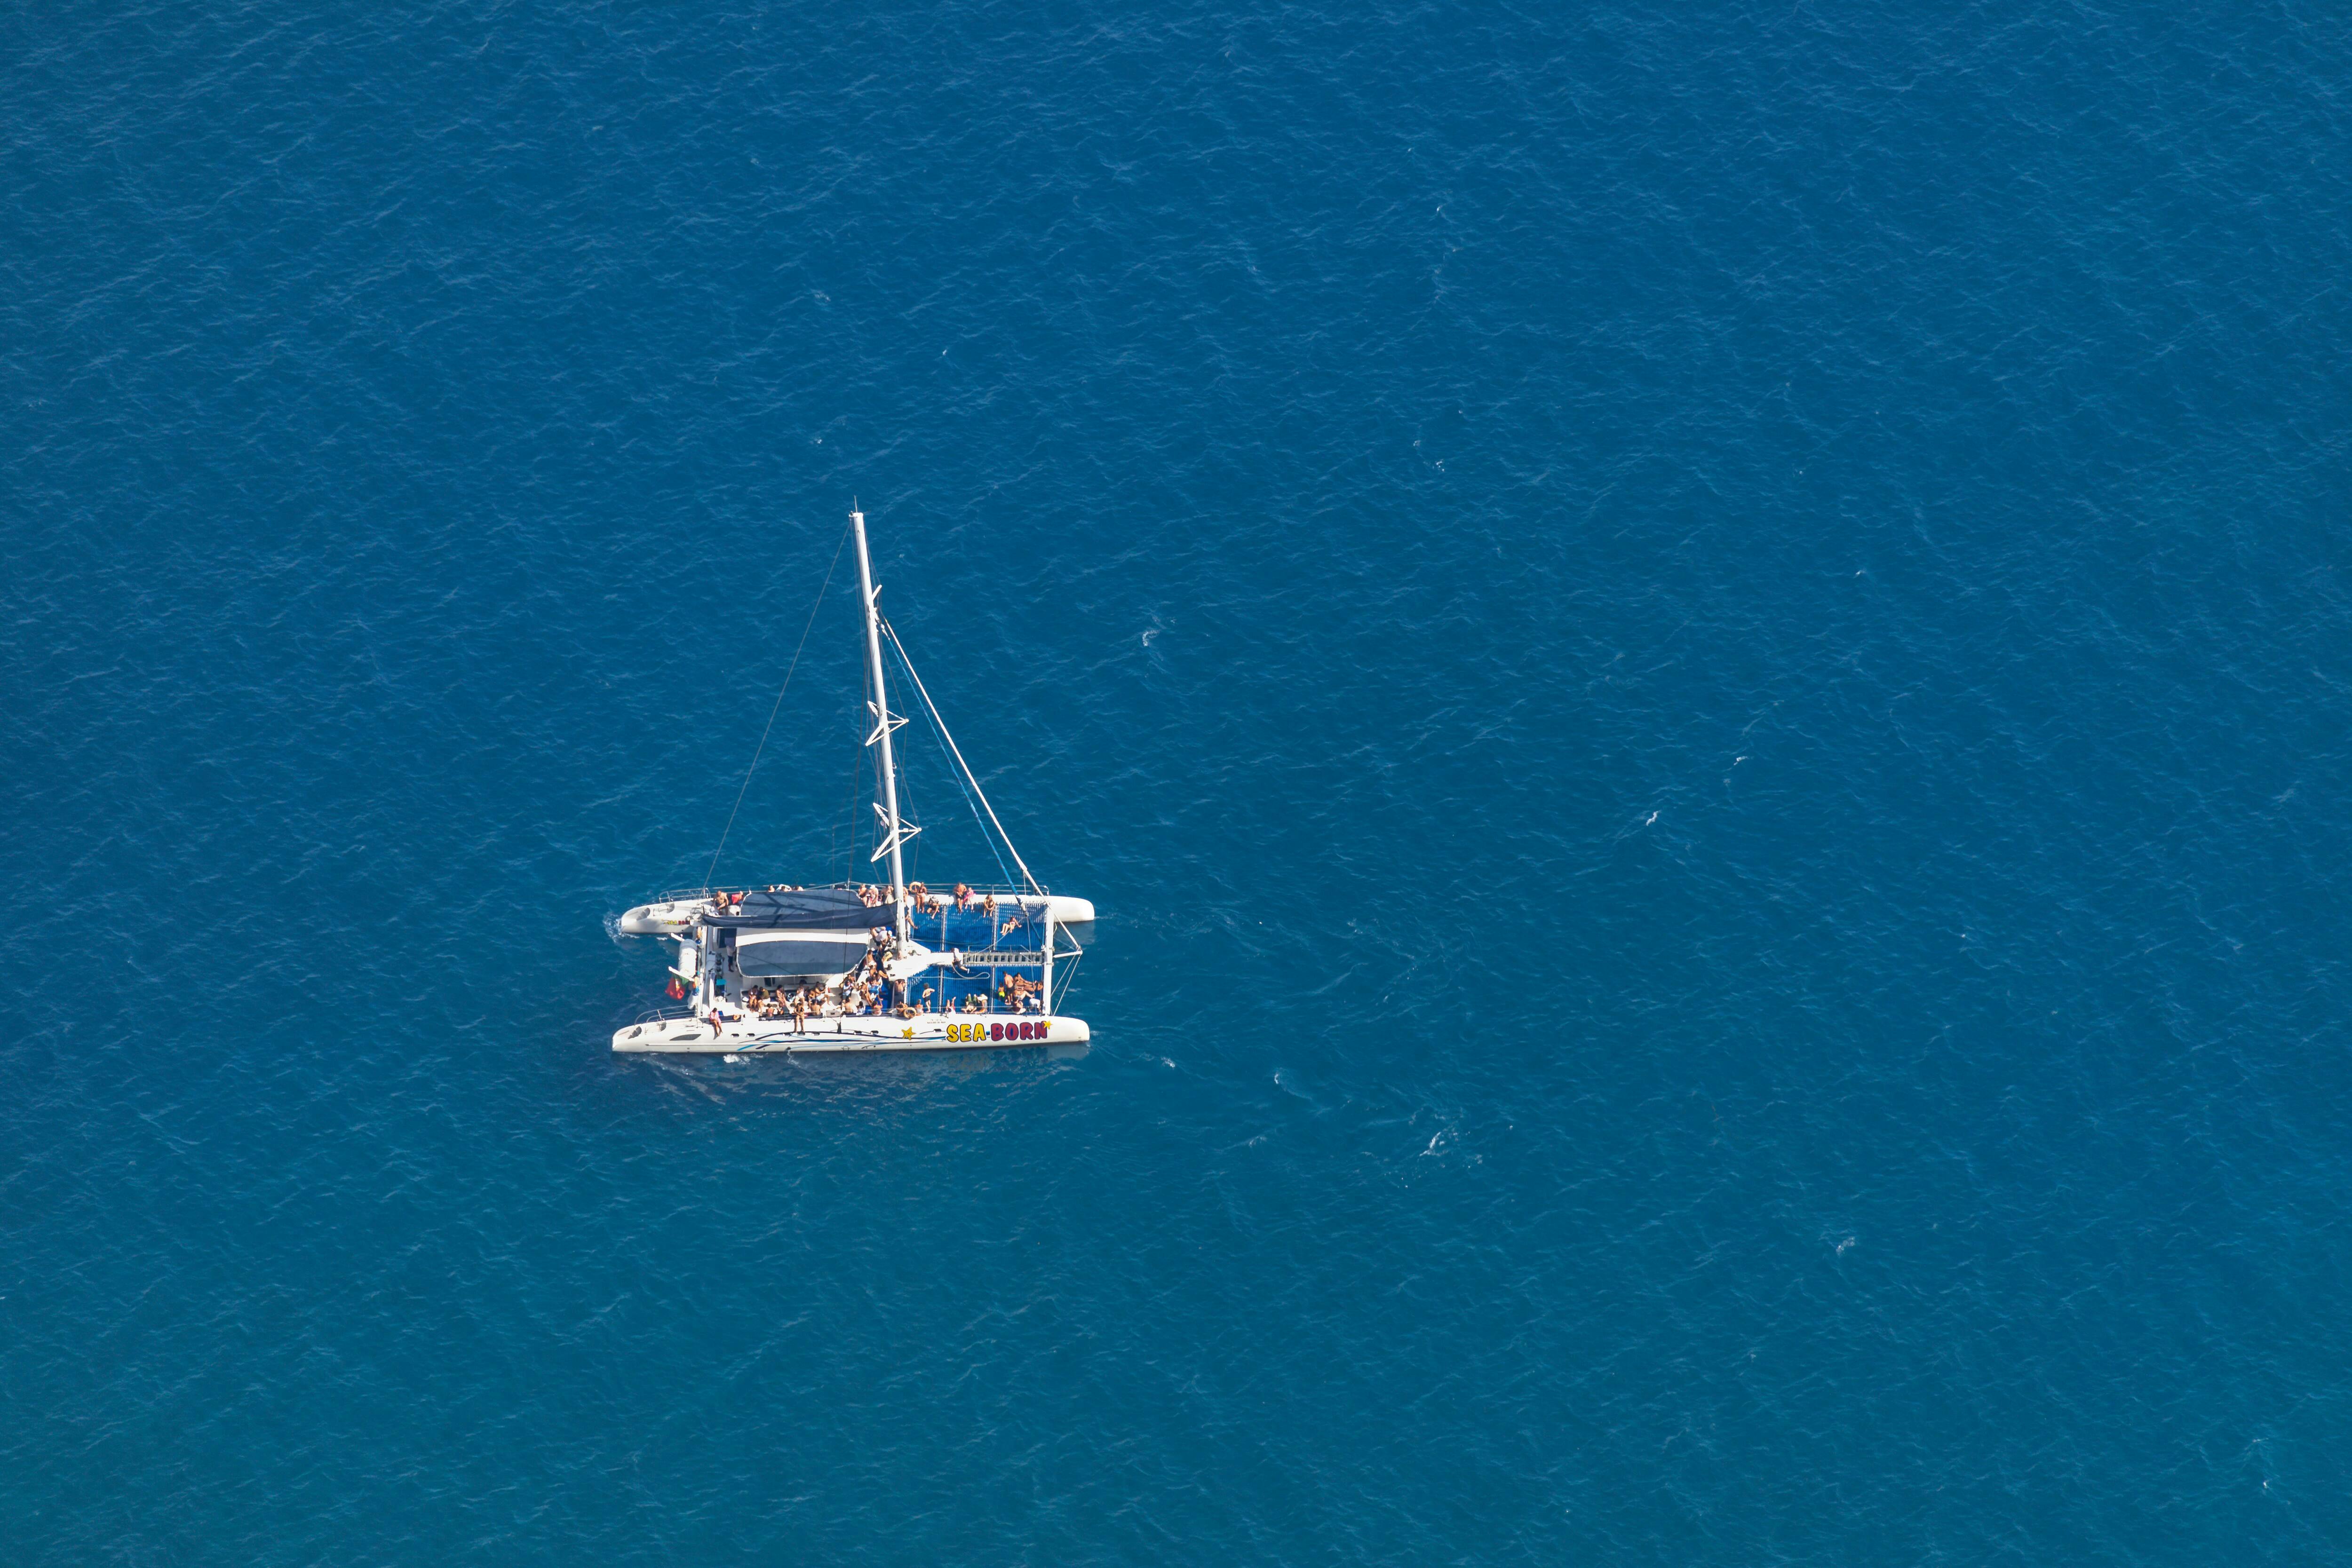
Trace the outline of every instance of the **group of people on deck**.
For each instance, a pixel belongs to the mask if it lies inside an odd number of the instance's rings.
[[[1021,929],[1025,923],[1024,906],[1009,899],[1004,906],[1004,918],[999,920],[1000,905],[995,893],[978,894],[968,884],[957,883],[950,897],[935,896],[921,881],[907,884],[906,894],[910,908],[916,915],[943,918],[950,904],[959,914],[976,910],[990,920],[992,944],[1008,933]],[[897,903],[897,889],[888,883],[877,886],[859,886],[856,890],[862,903],[870,907],[891,906]]]
[[[915,1014],[902,1000],[895,1007],[887,1005],[886,985],[876,976],[852,976],[838,989],[812,985],[788,989],[779,987],[752,988],[744,994],[740,1008],[747,1016],[763,1020],[791,1019],[797,1031],[805,1032],[810,1018],[826,1019],[890,1015],[908,1018]]]
[[[740,1008],[746,1016],[763,1020],[792,1019],[796,1030],[804,1032],[810,1018],[889,1016],[907,1019],[944,1011],[956,1014],[976,1014],[992,1011],[988,996],[975,993],[942,1009],[933,988],[925,986],[913,1005],[903,999],[903,985],[873,977],[851,977],[837,989],[811,985],[798,988],[756,987],[744,993]],[[1004,1010],[1017,1013],[1038,1012],[1042,983],[1021,975],[1007,975],[994,992]],[[902,998],[893,1006],[886,998],[894,994]]]
[[[746,892],[739,890],[734,892],[714,891],[709,897],[712,912],[721,915],[728,914],[740,906]],[[769,893],[798,892],[803,890],[796,884],[771,884],[761,891]]]
[[[862,904],[871,907],[892,906],[898,902],[898,891],[895,884],[866,885],[859,883],[855,889]],[[913,882],[906,885],[906,896],[917,914],[939,914],[943,907],[942,901],[931,895],[924,883]],[[958,884],[959,908],[963,907],[962,900],[969,900],[969,889]]]
[[[807,1032],[809,1019],[887,1016],[907,1019],[940,1013],[970,1015],[1002,1010],[1016,1013],[1041,1012],[1042,982],[1016,973],[1002,976],[992,1000],[988,994],[973,993],[954,1003],[941,1004],[935,988],[925,984],[913,1003],[908,1001],[906,982],[889,979],[877,948],[845,977],[837,988],[819,985],[752,987],[731,1009],[723,1001],[712,1007],[709,1020],[716,1035],[731,1011],[760,1020],[792,1019],[795,1032]]]
[[[931,894],[925,883],[918,881],[909,883],[905,890],[908,900],[915,914],[937,916],[944,913],[949,901]],[[968,884],[958,883],[951,896],[954,908],[960,913],[977,907],[992,918],[997,914],[998,904],[994,894],[976,894]],[[898,900],[898,891],[894,883],[873,886],[860,884],[856,889],[861,903],[870,907],[894,905]]]

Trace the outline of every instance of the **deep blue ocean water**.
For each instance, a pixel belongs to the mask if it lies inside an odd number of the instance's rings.
[[[0,944],[0,1560],[11,1563],[2300,1563],[2352,1561],[2352,1099],[2346,543],[2352,22],[2328,6],[1817,4],[1694,6],[19,7],[0,22],[0,887],[14,915]],[[662,956],[604,923],[656,889],[700,882],[854,496],[871,515],[889,610],[1031,862],[1103,914],[1070,1004],[1096,1031],[1087,1059],[741,1064],[615,1060],[607,1036],[657,998]],[[719,866],[721,881],[821,881],[845,869],[857,695],[851,601],[836,578]],[[927,877],[995,876],[947,779],[908,765]]]

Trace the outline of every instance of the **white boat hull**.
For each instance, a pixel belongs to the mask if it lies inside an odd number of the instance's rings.
[[[694,926],[697,910],[708,905],[688,901],[674,901],[632,907],[618,918],[615,924],[620,934],[631,936],[654,936],[689,933]]]
[[[883,1017],[810,1019],[804,1030],[796,1031],[790,1019],[729,1019],[715,1031],[707,1019],[670,1018],[624,1028],[613,1036],[612,1050],[620,1053],[781,1055],[1076,1047],[1088,1044],[1091,1034],[1085,1020],[1065,1017],[1016,1017],[1003,1014],[955,1016],[923,1015],[908,1019]]]
[[[698,913],[709,907],[705,900],[685,899],[634,906],[620,916],[615,924],[622,936],[662,936],[691,932]],[[1000,908],[1046,908],[1057,926],[1089,925],[1096,918],[1094,907],[1088,900],[1063,895],[999,895]],[[875,923],[887,925],[892,918],[887,907],[877,909]]]

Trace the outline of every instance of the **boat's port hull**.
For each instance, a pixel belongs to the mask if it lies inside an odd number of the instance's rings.
[[[697,915],[709,905],[699,899],[682,899],[632,907],[616,920],[615,926],[621,935],[636,936],[684,935],[693,929]],[[1045,905],[1056,925],[1088,925],[1096,919],[1094,907],[1088,900],[1063,895],[1000,895],[1001,906],[1026,908]],[[887,908],[879,912],[877,921],[886,925],[891,917]]]
[[[933,1014],[908,1019],[883,1018],[812,1019],[804,1032],[796,1032],[788,1020],[731,1021],[714,1032],[708,1020],[672,1019],[632,1026],[615,1032],[611,1047],[614,1052],[710,1055],[822,1054],[1074,1047],[1088,1044],[1091,1034],[1085,1020],[1065,1017],[1015,1018],[1003,1015],[941,1018]]]

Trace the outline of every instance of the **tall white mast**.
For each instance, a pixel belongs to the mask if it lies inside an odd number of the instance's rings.
[[[888,710],[877,607],[877,591],[873,581],[863,512],[853,510],[851,518],[856,535],[866,643],[869,685],[872,697],[869,706],[876,727],[866,745],[880,745],[879,773],[882,797],[875,808],[887,839],[872,858],[887,853],[895,903],[893,925],[902,948],[908,935],[907,905],[900,845],[920,829],[908,830],[899,817],[891,734],[905,719],[895,719]]]

